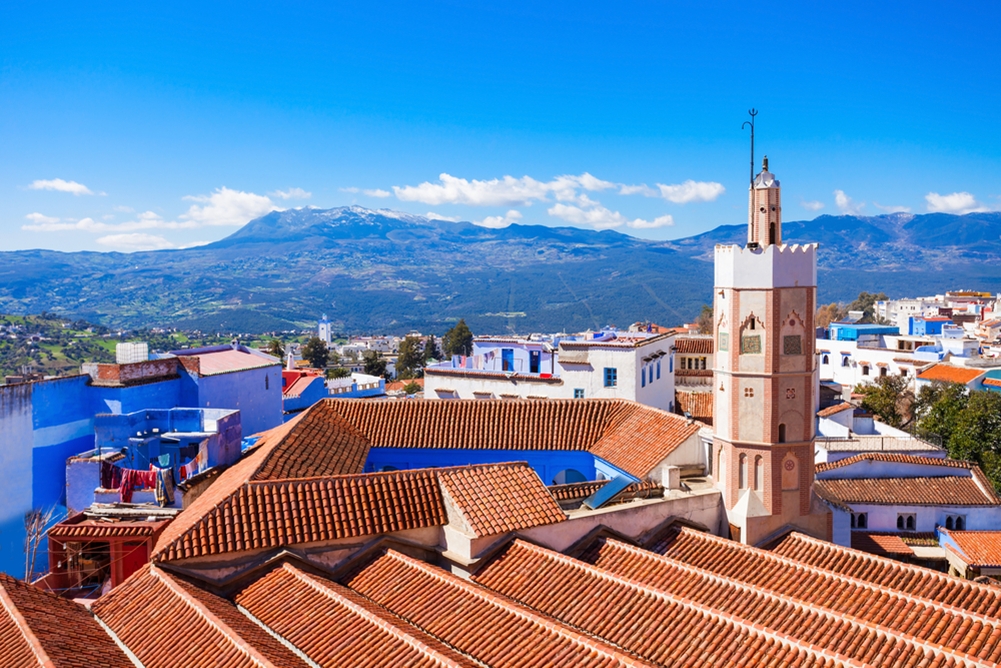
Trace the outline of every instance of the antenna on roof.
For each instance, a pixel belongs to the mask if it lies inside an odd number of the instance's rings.
[[[750,177],[749,182],[753,187],[754,177],[754,144],[755,122],[755,117],[758,113],[757,109],[752,108],[748,112],[752,120],[743,122],[742,127],[743,130],[746,126],[750,126]]]

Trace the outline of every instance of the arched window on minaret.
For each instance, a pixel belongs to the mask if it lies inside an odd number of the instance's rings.
[[[763,456],[757,455],[754,460],[754,491],[761,491],[763,484]]]
[[[748,463],[746,454],[739,454],[739,475],[738,488],[743,489],[747,488],[748,476]]]

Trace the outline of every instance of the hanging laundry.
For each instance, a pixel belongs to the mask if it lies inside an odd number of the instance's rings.
[[[119,489],[121,503],[131,503],[134,489],[155,489],[157,473],[153,471],[141,471],[123,468],[121,471],[121,483]]]
[[[156,471],[155,496],[158,506],[163,507],[174,504],[174,485],[173,472],[172,468],[164,468]]]
[[[170,457],[169,453],[167,454],[163,454],[158,457],[159,466],[162,468],[170,467]]]
[[[121,487],[121,468],[107,461],[101,460],[101,489],[115,489]]]

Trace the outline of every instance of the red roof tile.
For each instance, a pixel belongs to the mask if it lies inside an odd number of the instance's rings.
[[[196,354],[183,354],[178,355],[182,365],[190,371],[202,376],[216,375],[272,366],[280,366],[280,361],[272,357],[234,349],[229,349]]]
[[[442,491],[463,517],[463,528],[476,536],[487,536],[565,521],[566,516],[533,469],[526,464],[513,464],[458,467],[440,470],[439,476]]]
[[[1001,660],[1001,621],[994,616],[1001,591],[990,592],[988,587],[967,582],[941,573],[838,546],[794,533],[782,539],[775,551],[771,552],[682,527],[673,530],[649,546],[654,552],[697,569],[743,582],[753,587],[826,608],[840,615],[872,623],[928,643],[937,644],[956,652],[969,653],[992,663]],[[795,545],[805,540],[813,549],[789,555],[790,539]],[[641,580],[651,586],[663,586],[661,577],[646,573]],[[874,581],[872,575],[886,566],[895,576]],[[593,548],[583,557],[601,567],[609,565],[593,555]],[[811,555],[815,557],[826,552],[828,558],[821,563],[796,557]],[[616,571],[627,577],[641,577],[632,571]],[[844,571],[839,568],[850,562],[854,566]],[[968,604],[986,604],[975,610]]]
[[[705,337],[675,337],[676,355],[689,354],[708,355],[714,353],[714,339],[709,336]]]
[[[235,601],[258,620],[321,666],[405,666],[417,668],[477,666],[478,664],[421,630],[353,591],[328,579],[308,574],[288,564],[284,564],[251,584],[235,597]]]
[[[927,477],[848,479],[817,479],[814,484],[815,491],[823,498],[844,504],[925,505],[935,506],[940,505],[973,506],[1000,505],[993,495],[987,495],[972,477],[949,476],[945,477]]]
[[[145,668],[173,668],[180,665],[190,668],[223,666],[235,668],[263,668],[274,665],[305,668],[307,664],[236,608],[232,603],[185,582],[154,566],[148,566],[134,574],[124,583],[94,603],[92,610],[138,658]]]
[[[110,521],[94,519],[87,519],[80,513],[55,525],[46,534],[51,539],[63,541],[69,540],[94,539],[117,537],[152,537],[162,530],[170,523],[171,519],[165,519],[158,521]]]
[[[901,666],[924,658],[921,647],[826,613],[758,593],[753,588],[719,581],[690,568],[680,576],[691,582],[655,588],[540,547],[517,541],[475,575],[474,580],[576,628],[580,628],[660,665],[737,665],[749,660],[746,647],[754,646],[758,664],[766,657],[773,665],[812,666],[846,662],[852,657],[841,652],[855,651],[862,658],[901,654]],[[651,560],[659,557],[644,553]]]
[[[867,452],[831,462],[824,462],[815,464],[815,471],[819,473],[846,467],[863,461],[884,462],[966,469],[970,470],[977,467],[967,461],[943,458],[936,458],[905,454],[878,452]]]
[[[604,570],[642,584],[646,587],[709,607],[717,614],[734,616],[743,623],[783,638],[794,638],[800,643],[821,651],[836,652],[867,665],[906,666],[921,664],[925,655],[933,655],[940,660],[958,659],[963,652],[945,651],[938,645],[910,635],[904,630],[885,626],[875,619],[845,615],[824,605],[824,601],[818,597],[805,599],[745,582],[742,578],[707,572],[701,568],[643,550],[612,539],[600,539],[597,548],[592,548],[584,558]],[[978,657],[966,657],[976,662]]]
[[[698,433],[702,426],[697,422],[689,423],[685,418],[657,409],[630,402],[622,402],[621,410],[612,415],[601,439],[589,449],[592,454],[640,478],[644,477],[681,444]]]
[[[452,574],[390,550],[342,582],[349,587],[460,651],[492,666],[561,666],[587,668],[603,666],[648,665],[603,642]]]
[[[1001,387],[1001,378],[986,378],[981,382],[985,385],[995,387]]]
[[[846,410],[853,409],[854,407],[851,403],[845,402],[820,410],[817,414],[818,417],[826,418],[837,414]]]
[[[1001,617],[1001,589],[967,581],[935,571],[850,549],[794,532],[784,537],[772,548],[772,552],[814,568],[826,570],[840,577],[856,578],[883,587],[895,589],[907,595],[923,597],[937,603],[996,618]]]
[[[873,533],[857,531],[851,531],[851,547],[856,550],[884,556],[900,556],[911,557],[915,555],[913,551],[903,540],[900,535],[889,533]]]
[[[0,572],[0,665],[12,668],[43,666],[54,668],[81,668],[85,666],[106,666],[110,668],[132,668],[132,663],[83,606],[41,590]]]
[[[711,425],[714,417],[714,401],[712,392],[704,392],[676,390],[675,395],[676,410],[680,415],[686,412],[694,418]]]
[[[922,380],[933,381],[940,381],[963,384],[967,384],[987,372],[983,369],[959,367],[940,363],[921,371],[917,377]]]
[[[954,540],[960,554],[968,565],[978,568],[985,567],[1001,567],[1001,531],[946,531],[947,535]],[[948,550],[952,545],[947,545]]]

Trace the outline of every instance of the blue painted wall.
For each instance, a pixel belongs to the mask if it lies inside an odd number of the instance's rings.
[[[207,408],[237,409],[241,411],[242,428],[245,435],[251,435],[281,425],[283,421],[283,412],[281,366],[274,366],[222,374],[192,378],[197,388],[196,401],[191,403],[189,393],[184,392],[185,406]],[[190,390],[190,386],[186,381],[185,388]]]
[[[365,472],[377,471],[389,466],[398,470],[507,462],[527,462],[536,472],[545,485],[551,485],[556,474],[565,469],[576,469],[589,480],[597,480],[599,472],[607,478],[628,474],[585,451],[492,450],[474,449],[371,448],[365,466]]]

